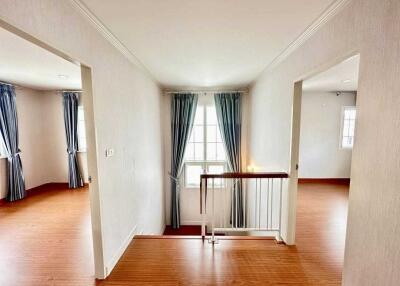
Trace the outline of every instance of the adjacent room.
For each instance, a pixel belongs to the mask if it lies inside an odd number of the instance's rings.
[[[308,248],[312,246],[330,257],[330,264],[325,266],[335,272],[340,282],[343,265],[347,220],[349,189],[350,185],[352,150],[355,138],[356,112],[356,106],[359,71],[359,55],[355,55],[303,81],[301,99],[300,137],[298,172],[297,236],[296,234],[297,245]]]
[[[0,114],[1,145],[0,152],[0,249],[1,255],[0,264],[9,269],[0,277],[0,284],[9,286],[9,275],[14,275],[17,269],[27,269],[12,280],[20,285],[28,283],[27,277],[45,265],[48,259],[61,259],[66,263],[77,264],[85,271],[93,272],[93,259],[88,189],[86,185],[88,181],[85,126],[83,105],[80,99],[81,81],[81,70],[80,66],[65,60],[31,43],[4,29],[0,29],[0,87],[1,91]],[[74,255],[69,259],[61,254],[66,252],[75,253],[76,247],[80,247],[79,260],[74,259]],[[26,257],[22,261],[16,257]],[[48,254],[45,258],[42,253]]]

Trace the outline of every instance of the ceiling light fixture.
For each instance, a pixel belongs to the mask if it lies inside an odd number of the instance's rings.
[[[343,82],[341,83],[346,83],[344,84],[349,83],[351,82],[351,79],[346,79],[341,81]]]

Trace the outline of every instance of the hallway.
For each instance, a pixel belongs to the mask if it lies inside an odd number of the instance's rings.
[[[0,285],[122,285],[153,285],[162,281],[162,285],[225,285],[238,284],[249,285],[249,280],[254,285],[275,285],[283,283],[301,285],[340,285],[347,209],[348,187],[341,185],[319,184],[301,184],[299,190],[297,241],[297,247],[278,246],[274,240],[256,239],[239,239],[222,238],[214,249],[197,237],[178,238],[173,236],[167,238],[143,236],[135,238],[110,276],[104,281],[94,282],[88,193],[87,189],[68,191],[59,187],[52,187],[30,196],[25,200],[10,204],[0,204]]]
[[[277,245],[274,240],[256,239],[240,239],[220,238],[220,242],[213,249],[208,242],[203,243],[201,239],[194,237],[154,237],[144,236],[135,238],[108,279],[99,285],[153,285],[161,282],[165,285],[280,285],[284,284],[307,285],[340,285],[344,251],[345,232],[347,215],[348,186],[331,184],[301,184],[299,188],[298,202],[297,243],[296,247],[288,247],[284,245]]]

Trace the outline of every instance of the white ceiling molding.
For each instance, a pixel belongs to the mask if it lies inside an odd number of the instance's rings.
[[[262,74],[269,70],[272,70],[282,62],[310,38],[326,23],[331,19],[348,4],[351,0],[339,0],[332,3],[308,28],[294,41],[265,68],[261,73],[250,85],[251,87]]]
[[[266,71],[274,68],[291,54],[314,34],[327,22],[331,19],[342,9],[343,9],[350,0],[337,0],[332,3],[314,22],[305,29],[303,33],[299,36],[265,67],[261,73],[247,86],[252,86],[257,79]],[[127,48],[99,19],[83,2],[82,0],[70,0],[73,6],[85,17],[86,17],[95,28],[130,61],[137,66],[153,79],[156,82],[161,85],[150,69],[145,66],[132,51]],[[168,87],[172,90],[176,88]]]
[[[90,22],[104,37],[107,40],[117,49],[130,61],[150,77],[158,84],[160,83],[157,80],[147,67],[118,39],[100,20],[96,17],[86,5],[79,0],[70,0],[73,7],[90,21]]]

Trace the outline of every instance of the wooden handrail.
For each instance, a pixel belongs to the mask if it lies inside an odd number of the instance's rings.
[[[260,173],[254,172],[231,172],[233,173],[212,174],[203,174],[200,176],[202,181],[202,179],[223,178],[239,178],[237,179],[244,178],[242,179],[251,178],[289,178],[289,174],[282,172],[258,172]]]
[[[231,173],[211,174],[201,174],[200,177],[200,212],[202,215],[203,211],[203,207],[202,196],[203,189],[202,187],[203,183],[203,179],[205,179],[205,196],[207,196],[207,184],[208,180],[206,179],[224,178],[237,179],[249,179],[254,178],[256,179],[261,178],[259,179],[266,178],[289,178],[289,177],[288,173],[282,172],[229,172]]]

